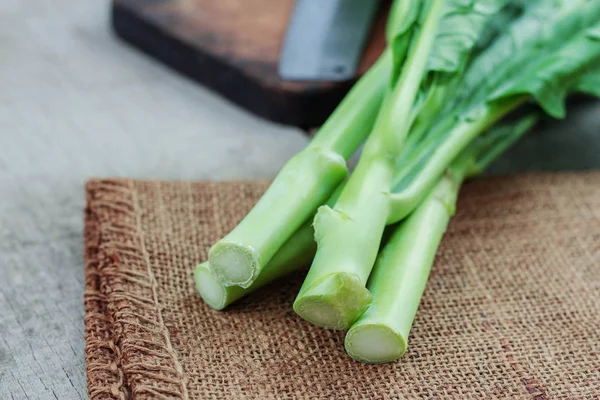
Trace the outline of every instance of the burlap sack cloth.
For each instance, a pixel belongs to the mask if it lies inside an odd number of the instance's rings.
[[[439,398],[584,399],[600,398],[600,173],[536,175],[476,180],[463,188],[458,211],[443,242],[412,331],[407,354],[400,362],[377,366],[355,363],[343,352],[344,333],[317,328],[295,316],[291,305],[302,279],[301,273],[266,288],[222,313],[210,310],[195,292],[192,280],[193,265],[206,259],[207,249],[241,219],[268,185],[264,182],[209,183],[153,182],[128,180],[93,180],[87,184],[85,325],[88,386],[91,399],[216,399],[353,398],[360,399]]]

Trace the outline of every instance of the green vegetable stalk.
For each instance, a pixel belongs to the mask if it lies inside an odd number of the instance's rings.
[[[283,244],[303,223],[313,216],[318,206],[322,205],[332,191],[344,178],[347,172],[345,162],[355,151],[371,131],[378,114],[393,69],[399,66],[408,51],[411,37],[416,25],[415,19],[422,0],[404,1],[397,0],[392,7],[386,33],[388,40],[388,48],[373,67],[360,79],[324,125],[306,149],[294,156],[282,169],[268,190],[242,222],[230,233],[209,250],[209,265],[217,277],[227,285],[249,287]]]
[[[390,362],[402,356],[406,351],[409,333],[415,317],[438,247],[449,221],[455,210],[458,193],[464,179],[478,174],[501,153],[533,126],[536,121],[535,117],[526,117],[515,124],[497,128],[476,141],[455,160],[428,195],[408,218],[399,225],[378,257],[374,270],[370,277],[368,287],[373,297],[373,303],[347,333],[345,343],[347,353],[356,360],[371,363]]]
[[[344,179],[347,173],[345,160],[351,156],[369,133],[379,110],[389,74],[389,56],[387,51],[366,74],[360,79],[306,148],[289,160],[279,173],[264,195],[238,226],[210,249],[209,260],[210,268],[221,281],[228,285],[247,287],[251,285],[279,249],[302,224],[306,222]]]
[[[345,344],[347,353],[356,360],[371,363],[377,363],[393,361],[403,355],[407,347],[407,338],[423,292],[440,241],[451,216],[462,178],[458,173],[450,172],[445,175],[432,192],[394,233],[379,257],[370,279],[369,289],[373,296],[373,303],[347,333]]]
[[[389,190],[396,165],[396,159],[409,128],[407,122],[428,61],[429,51],[433,44],[444,7],[444,1],[432,1],[426,11],[426,16],[421,30],[407,59],[399,79],[391,93],[387,96],[373,130],[366,143],[358,164],[333,209],[327,206],[320,207],[314,221],[315,237],[319,247],[315,258],[294,305],[294,310],[303,318],[315,324],[335,329],[345,329],[367,308],[371,297],[365,286],[370,270],[376,256],[379,242],[386,224],[387,215],[386,211],[389,207]]]
[[[489,0],[476,3],[431,1],[423,5],[419,23],[399,77],[385,100],[373,130],[367,142],[359,163],[334,208],[320,207],[314,223],[318,248],[314,261],[294,305],[295,311],[302,317],[318,325],[338,329],[345,329],[365,310],[370,301],[370,295],[365,286],[377,254],[382,233],[386,224],[396,222],[410,213],[426,193],[420,193],[421,197],[401,210],[396,209],[399,202],[388,192],[398,181],[391,177],[402,151],[404,140],[415,120],[419,126],[408,138],[408,142],[419,142],[411,136],[425,134],[431,118],[444,106],[444,100],[454,89],[477,42],[477,34],[484,30],[492,17],[502,9],[506,1]],[[433,185],[441,173],[436,176],[427,178]]]

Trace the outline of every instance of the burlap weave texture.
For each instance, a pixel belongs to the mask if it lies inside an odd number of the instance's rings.
[[[467,183],[461,193],[457,214],[444,239],[409,340],[409,351],[399,363],[373,366],[354,362],[343,352],[343,334],[314,327],[294,314],[291,305],[303,278],[301,273],[279,282],[239,302],[224,313],[212,311],[196,295],[192,279],[193,265],[205,259],[209,246],[230,230],[248,211],[268,185],[264,182],[197,183],[142,181],[118,179],[96,180],[88,182],[85,236],[86,277],[85,312],[88,387],[91,399],[326,399],[467,398],[478,399],[600,399],[600,173],[577,174],[541,174],[482,179]]]

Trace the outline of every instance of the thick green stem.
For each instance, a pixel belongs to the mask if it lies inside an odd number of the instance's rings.
[[[296,155],[287,163],[260,200],[237,227],[210,249],[209,256],[210,267],[224,284],[246,287],[250,286],[281,246],[314,212],[314,208],[325,201],[333,189],[343,180],[347,173],[344,159],[336,153],[322,149],[309,148]]]
[[[460,184],[469,166],[466,162],[463,167],[459,165],[441,179],[432,192],[406,220],[395,231],[378,258],[368,286],[373,298],[372,304],[347,333],[345,343],[346,350],[350,356],[356,360],[369,363],[381,363],[396,360],[406,352],[409,333],[421,299],[437,249],[451,217],[453,215]]]
[[[347,174],[345,159],[350,157],[370,132],[382,101],[391,67],[390,55],[386,51],[380,59],[356,84],[307,148],[296,155],[284,166],[267,191],[239,225],[209,250],[209,264],[212,271],[227,285],[238,285],[246,288],[250,286],[280,248],[300,226],[312,216],[319,205],[323,204]]]
[[[346,329],[361,315],[370,303],[370,295],[365,285],[377,255],[382,234],[388,217],[390,202],[390,188],[397,158],[410,125],[410,115],[413,103],[423,75],[444,5],[444,1],[433,1],[429,7],[425,21],[394,89],[386,99],[372,133],[369,137],[357,166],[333,209],[327,206],[319,208],[314,224],[318,250],[306,279],[294,304],[294,310],[303,318],[320,326],[336,329]]]

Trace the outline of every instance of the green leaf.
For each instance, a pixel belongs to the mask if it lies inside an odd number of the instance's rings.
[[[424,134],[446,103],[450,103],[449,98],[455,94],[457,86],[468,62],[477,47],[486,43],[498,33],[498,27],[494,25],[496,18],[500,17],[503,21],[514,17],[514,10],[505,10],[509,6],[513,4],[508,0],[447,0],[444,6],[444,13],[438,27],[432,50],[429,56],[425,73],[426,77],[421,84],[420,90],[413,107],[411,118],[414,122],[415,131],[419,134]],[[411,138],[411,143],[419,139]]]
[[[498,36],[506,31],[506,27],[511,25],[523,12],[524,6],[521,1],[515,0],[510,0],[505,6],[495,14],[493,16],[489,21],[486,28],[480,34],[473,53],[478,53],[485,49],[494,41],[498,38]]]
[[[449,73],[456,73],[462,70],[473,49],[478,42],[481,35],[493,16],[497,14],[509,2],[505,0],[448,0],[444,14],[438,29],[436,40],[429,59],[428,70]]]
[[[526,52],[527,48],[538,35],[544,27],[544,23],[556,19],[556,15],[564,10],[566,4],[573,0],[528,0],[525,5],[525,1],[517,1],[512,3],[519,3],[526,7],[520,16],[505,28],[505,32],[494,41],[471,62],[467,69],[457,98],[463,102],[469,99],[477,99],[482,94],[486,94],[493,83],[504,78],[501,74],[509,65],[508,61],[521,51]],[[499,77],[494,79],[494,75]]]
[[[577,82],[590,67],[588,64],[596,58],[598,46],[594,41],[595,27],[600,19],[600,2],[585,0],[539,0],[530,2],[521,16],[510,26],[505,34],[501,36],[476,58],[467,69],[456,103],[450,106],[454,109],[468,109],[484,102],[521,94],[531,94],[549,114],[559,118],[565,115],[564,100],[568,92],[578,90]],[[584,87],[590,86],[581,81]]]
[[[600,41],[594,36],[589,34],[589,30],[585,30],[564,44],[562,48],[545,56],[539,57],[521,68],[521,72],[501,85],[488,97],[489,102],[513,96],[528,94],[532,95],[544,110],[553,117],[563,118],[566,112],[564,103],[567,95],[573,91],[583,91],[596,93],[598,89],[592,86],[597,79],[600,62]]]
[[[600,97],[600,64],[591,66],[589,70],[583,73],[579,78],[574,85],[574,91],[587,94],[594,96]],[[588,29],[587,34],[590,39],[600,41],[600,26]]]

